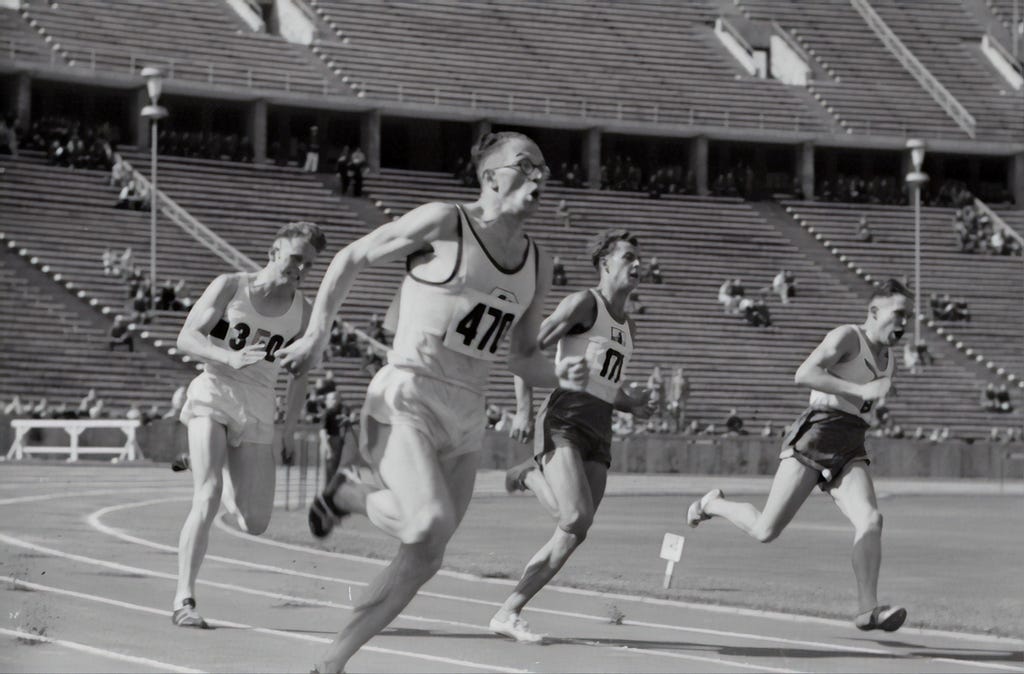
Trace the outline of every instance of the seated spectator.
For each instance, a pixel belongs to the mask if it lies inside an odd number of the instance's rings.
[[[742,284],[742,279],[727,279],[720,288],[718,296],[719,302],[723,304],[726,313],[738,313],[740,310],[740,303],[743,298],[745,291]]]
[[[188,282],[184,279],[180,279],[174,286],[174,301],[172,302],[171,309],[177,311],[190,311],[193,301],[188,295]]]
[[[1013,411],[1013,407],[1010,401],[1010,396],[1009,391],[1006,385],[1002,384],[996,392],[996,410],[1000,412],[1008,413]]]
[[[110,179],[110,186],[120,188],[124,186],[130,175],[126,165],[120,155],[117,155],[113,165],[111,168]]]
[[[749,324],[755,327],[767,327],[772,325],[769,309],[763,299],[751,300],[747,298],[743,298],[740,303],[740,311]]]
[[[120,256],[117,267],[122,278],[126,278],[131,271],[135,270],[132,249],[130,246],[124,249]]]
[[[773,434],[773,430],[772,425],[770,420],[766,420],[765,425],[760,433],[761,437],[771,437]]]
[[[88,418],[93,419],[107,418],[108,417],[103,400],[98,398],[89,409],[88,412]]]
[[[912,375],[916,375],[924,371],[923,370],[917,350],[911,342],[907,341],[904,345],[903,352],[903,364],[905,369]]]
[[[380,343],[385,345],[389,344],[389,338],[384,328],[383,321],[378,314],[373,313],[368,323],[367,333],[370,338]]]
[[[729,434],[748,434],[743,429],[744,422],[740,417],[736,408],[731,408],[725,422],[725,427]]]
[[[371,378],[384,366],[384,360],[370,342],[364,342],[362,345],[363,369]]]
[[[161,310],[171,310],[176,302],[175,283],[170,279],[166,279],[164,284],[161,287],[157,296],[156,309]]]
[[[650,259],[650,263],[647,269],[647,276],[652,283],[657,284],[663,284],[663,279],[660,265],[656,256],[654,256]]]
[[[567,279],[564,266],[559,256],[553,256],[553,268],[552,285],[557,286],[565,286],[567,283]]]
[[[130,180],[120,192],[116,206],[116,208],[122,209],[133,208],[136,210],[141,210],[149,207],[149,201],[148,190],[137,185],[135,180]]]
[[[915,341],[915,348],[919,361],[922,366],[929,366],[935,363],[935,359],[929,350],[927,343],[923,338],[920,338]]]
[[[134,352],[134,343],[128,322],[123,315],[117,314],[109,332],[109,350],[112,351],[117,347],[126,346],[129,352]]]
[[[570,228],[572,224],[573,215],[565,199],[561,199],[558,204],[555,212],[556,216],[560,218],[565,228]]]
[[[669,382],[666,406],[667,417],[672,420],[674,432],[679,432],[685,423],[686,405],[690,392],[690,384],[684,373],[682,366],[677,366]]]
[[[998,392],[994,383],[989,383],[982,392],[979,404],[982,409],[988,411],[999,411],[999,405],[997,399]]]
[[[780,270],[773,278],[771,286],[771,290],[779,296],[783,304],[788,304],[791,297],[795,296],[794,281],[794,277],[792,273],[786,270]]]
[[[915,440],[921,440],[925,439],[925,432],[922,426],[918,426],[914,431],[911,438]]]
[[[117,265],[118,261],[118,257],[110,247],[106,247],[102,255],[102,260],[105,276],[119,275],[119,269]]]
[[[143,418],[143,414],[142,411],[137,403],[132,403],[126,411],[125,416],[125,420],[137,420],[141,422]]]
[[[152,318],[151,305],[146,293],[141,287],[136,292],[135,296],[132,301],[132,313],[130,317],[130,322],[138,324],[147,324],[151,322]]]
[[[7,416],[16,418],[25,416],[27,412],[27,407],[22,402],[19,395],[14,395],[10,403],[3,407],[3,414]]]
[[[867,242],[873,242],[873,235],[868,222],[866,214],[861,214],[857,229],[856,238],[858,241]]]
[[[148,410],[143,413],[142,420],[143,425],[149,424],[151,422],[162,418],[162,416],[158,404],[153,404]]]
[[[346,326],[342,326],[342,339],[340,353],[340,357],[360,357],[362,354],[359,347],[359,341],[355,332]]]
[[[322,378],[317,379],[315,387],[315,393],[319,396],[325,396],[329,393],[337,391],[337,383],[334,377],[333,371],[328,369]]]

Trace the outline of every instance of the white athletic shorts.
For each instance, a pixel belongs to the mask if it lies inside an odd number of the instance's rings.
[[[381,424],[392,426],[406,425],[415,429],[429,439],[441,460],[481,450],[484,437],[484,397],[480,393],[407,368],[398,367],[388,364],[375,375],[368,388],[361,414],[360,451],[366,461],[372,466],[378,466],[383,447],[370,447],[367,433],[369,417]]]
[[[193,379],[188,388],[186,401],[180,415],[181,422],[187,424],[193,418],[208,417],[226,427],[228,445],[235,447],[243,445],[272,445],[274,436],[274,421],[276,410],[274,392],[236,382],[205,372]]]

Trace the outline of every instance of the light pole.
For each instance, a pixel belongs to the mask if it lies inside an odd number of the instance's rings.
[[[919,139],[911,139],[907,141],[906,146],[910,153],[913,170],[905,176],[905,180],[913,191],[915,244],[914,251],[914,340],[915,348],[920,342],[920,320],[921,314],[920,307],[922,290],[921,281],[921,229],[920,225],[921,211],[921,191],[923,184],[929,180],[929,176],[921,171],[926,151],[926,145],[924,141]]]
[[[150,289],[151,309],[155,311],[156,305],[157,269],[156,259],[157,239],[157,212],[158,208],[157,183],[157,161],[158,125],[160,120],[168,116],[168,111],[158,104],[162,89],[162,70],[152,67],[142,68],[141,76],[146,79],[147,90],[151,105],[144,106],[140,114],[151,122],[151,174],[150,203],[151,218],[150,235]]]

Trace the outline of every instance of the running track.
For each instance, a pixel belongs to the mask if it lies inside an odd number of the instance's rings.
[[[190,492],[165,469],[23,466],[0,466],[0,572],[3,619],[0,623],[0,671],[174,671],[308,671],[366,583],[378,570],[382,562],[245,536],[222,526],[215,529],[200,581],[202,614],[218,629],[201,631],[172,628],[168,607],[176,578],[176,537]],[[387,632],[373,640],[348,666],[354,672],[1024,672],[1024,641],[909,628],[893,634],[861,633],[840,621],[689,604],[619,595],[612,598],[628,617],[620,626],[608,622],[608,595],[550,587],[531,604],[530,617],[536,627],[557,636],[544,646],[518,645],[488,633],[485,624],[508,591],[510,583],[444,572],[428,585]]]

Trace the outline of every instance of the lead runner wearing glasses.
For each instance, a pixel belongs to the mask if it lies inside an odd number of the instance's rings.
[[[520,133],[487,134],[474,146],[472,154],[481,186],[479,199],[469,204],[427,203],[355,241],[336,255],[321,284],[306,335],[279,352],[285,366],[296,372],[306,372],[325,350],[333,319],[358,274],[367,267],[405,258],[408,270],[400,291],[397,330],[389,362],[370,382],[362,412],[360,451],[368,458],[384,488],[362,483],[346,470],[339,471],[315,501],[309,513],[310,530],[316,537],[325,537],[339,520],[352,512],[366,515],[377,527],[402,542],[394,560],[367,588],[363,598],[318,665],[319,672],[339,672],[363,644],[386,627],[440,568],[447,545],[466,512],[473,490],[483,438],[484,393],[492,364],[500,359],[500,345],[509,336],[508,368],[532,386],[584,388],[589,374],[582,357],[559,363],[558,372],[538,349],[537,338],[551,275],[551,260],[524,232],[525,221],[535,211],[549,172],[537,144]]]

